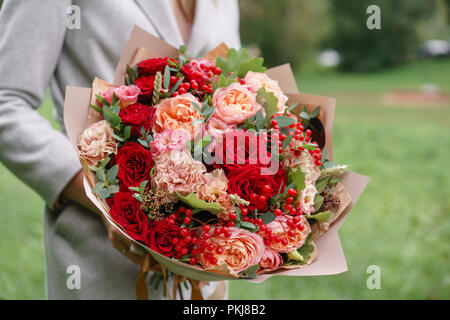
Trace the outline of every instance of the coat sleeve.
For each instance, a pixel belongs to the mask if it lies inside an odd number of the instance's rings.
[[[64,187],[81,168],[77,155],[67,137],[52,127],[49,122],[38,113],[37,109],[43,101],[46,90],[55,70],[64,41],[66,29],[66,10],[72,1],[66,0],[5,0],[0,10],[0,161],[17,176],[36,191],[50,206],[54,204]]]

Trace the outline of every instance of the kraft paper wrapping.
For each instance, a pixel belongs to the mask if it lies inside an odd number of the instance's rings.
[[[95,102],[95,94],[109,87],[124,84],[124,76],[127,64],[133,65],[145,59],[165,56],[176,58],[179,53],[177,49],[139,28],[135,27],[124,50],[115,73],[113,84],[109,84],[99,79],[95,79],[93,89],[87,88],[67,87],[64,108],[64,121],[68,136],[76,151],[78,138],[82,132],[96,118],[88,104]],[[314,259],[310,259],[310,263],[294,269],[283,268],[269,273],[258,275],[257,279],[245,279],[248,281],[258,283],[276,275],[291,276],[311,276],[337,274],[347,271],[347,265],[338,234],[338,231],[369,181],[369,177],[348,171],[342,174],[340,183],[350,197],[337,211],[332,224],[324,226],[329,230],[318,233],[319,237],[315,241],[316,250],[314,254],[318,256]],[[318,117],[324,125],[326,140],[325,145],[328,151],[328,159],[332,160],[332,127],[335,109],[335,98],[299,94],[293,74],[289,63],[267,70],[267,74],[272,78],[278,81],[282,89],[288,97],[290,105],[295,102],[300,103],[293,113],[299,113],[304,104],[310,113],[316,106],[321,106],[321,111]],[[117,224],[113,221],[108,212],[109,208],[106,201],[100,199],[91,191],[96,179],[87,166],[82,163],[85,174],[84,185],[87,196],[103,214],[105,219],[133,245],[148,252],[162,265],[177,274],[200,281],[216,281],[238,279],[224,274],[208,272],[197,266],[192,266],[164,256],[135,241]],[[228,49],[225,44],[221,44],[204,57],[211,60],[218,56],[225,56]]]

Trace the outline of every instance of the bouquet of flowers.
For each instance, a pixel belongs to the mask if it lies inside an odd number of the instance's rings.
[[[67,88],[65,120],[68,133],[78,150],[85,174],[86,193],[103,213],[106,219],[136,244],[150,253],[157,262],[174,273],[198,280],[214,280],[243,278],[261,281],[274,274],[300,275],[305,274],[327,274],[345,271],[345,263],[337,234],[338,228],[367,183],[367,178],[346,171],[346,167],[332,162],[332,144],[331,129],[334,112],[334,99],[299,94],[288,65],[266,70],[262,58],[250,58],[245,50],[229,49],[223,44],[200,59],[191,58],[184,48],[176,49],[136,27],[119,63],[113,85],[95,78],[92,89]],[[329,229],[333,235],[319,243]],[[314,268],[316,258],[319,264]]]

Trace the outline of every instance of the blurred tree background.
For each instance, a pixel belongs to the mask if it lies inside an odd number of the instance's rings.
[[[320,51],[327,48],[333,48],[340,54],[341,60],[339,68],[344,71],[372,71],[401,64],[418,58],[418,46],[425,40],[433,38],[447,39],[449,35],[449,14],[450,0],[398,0],[394,1],[378,0],[277,0],[247,0],[240,1],[242,40],[244,46],[258,46],[265,59],[268,67],[290,61],[295,67],[311,69],[311,63]],[[366,13],[367,7],[373,4],[379,5],[381,13],[381,30],[369,30],[366,26],[366,20],[371,15]]]

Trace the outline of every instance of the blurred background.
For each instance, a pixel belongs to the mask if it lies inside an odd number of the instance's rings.
[[[337,104],[334,126],[334,155],[337,162],[350,165],[352,170],[371,177],[371,181],[339,232],[349,270],[345,274],[317,277],[274,277],[258,285],[240,281],[230,283],[230,299],[450,299],[450,260],[448,246],[450,242],[450,54],[450,0],[276,0],[241,0],[241,41],[253,54],[264,56],[267,67],[290,62],[294,70],[300,92],[335,97]],[[0,299],[45,299],[43,241],[43,201],[0,164]],[[381,29],[369,30],[366,26],[368,6],[376,4],[381,10]],[[367,268],[373,264],[381,269],[381,288],[369,290],[367,286]],[[47,97],[39,111],[54,124],[51,99]]]

